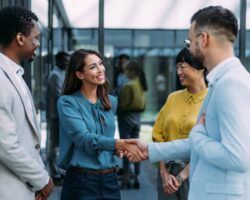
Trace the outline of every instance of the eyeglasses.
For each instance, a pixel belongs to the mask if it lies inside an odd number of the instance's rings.
[[[185,39],[184,41],[186,48],[188,48],[189,50],[191,42],[190,39]]]
[[[184,42],[186,46],[186,48],[190,49],[188,48],[190,48],[191,40],[192,39],[187,38],[189,39],[185,39]],[[202,33],[203,32],[201,32],[197,34],[196,33],[195,38],[200,36]]]
[[[182,70],[186,68],[186,66],[184,62],[180,62],[176,64],[176,69],[177,71]]]

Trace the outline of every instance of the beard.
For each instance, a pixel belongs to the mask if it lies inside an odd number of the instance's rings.
[[[192,54],[198,62],[200,62],[204,67],[205,63],[205,56],[204,55],[198,46],[198,43],[195,43],[195,49],[193,53]]]
[[[22,55],[21,60],[29,63],[33,62],[34,58],[35,58],[35,54],[33,52],[31,53]]]
[[[35,59],[33,58],[29,58],[27,61],[30,63]]]

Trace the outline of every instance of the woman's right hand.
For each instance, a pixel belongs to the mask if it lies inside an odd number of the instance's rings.
[[[147,149],[147,145],[134,139],[116,139],[115,145],[115,149],[121,151],[122,153],[123,151],[122,156],[126,156],[130,161],[137,162],[144,160],[148,157],[147,156],[140,148],[143,148],[139,145],[143,145],[143,147]],[[143,150],[145,150],[144,148]]]
[[[165,164],[164,164],[160,166],[160,174],[162,182],[162,185],[163,189],[166,194],[170,194],[175,192],[179,189],[179,185],[177,180],[175,176],[169,173],[165,166]]]

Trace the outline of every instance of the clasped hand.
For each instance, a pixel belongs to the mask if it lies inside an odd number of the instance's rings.
[[[49,196],[52,192],[54,188],[54,184],[52,179],[50,177],[49,180],[48,184],[44,186],[41,190],[36,192],[35,200],[47,200]]]
[[[137,139],[122,139],[116,141],[116,148],[118,156],[121,158],[124,156],[126,156],[130,162],[140,162],[140,161],[148,159],[148,151],[147,144]]]

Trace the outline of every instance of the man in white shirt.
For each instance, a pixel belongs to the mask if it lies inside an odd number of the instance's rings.
[[[191,157],[190,166],[190,183],[189,200],[250,200],[250,153],[249,149],[250,133],[250,107],[249,103],[250,95],[250,76],[239,60],[234,55],[234,49],[233,44],[236,39],[238,28],[237,19],[231,11],[220,6],[210,6],[200,10],[193,15],[189,32],[189,37],[186,41],[190,50],[196,58],[200,60],[209,72],[207,77],[209,84],[209,90],[200,112],[197,123],[192,130],[188,139],[165,143],[152,143],[147,145],[138,141],[133,141],[139,145],[146,156],[153,162],[162,160],[183,159]]]
[[[0,200],[14,200],[19,199],[34,200],[36,195],[36,200],[46,200],[53,189],[53,182],[45,169],[40,156],[40,130],[36,118],[35,110],[32,98],[29,90],[22,77],[24,71],[20,64],[21,61],[27,60],[32,61],[35,55],[35,51],[40,44],[39,39],[40,32],[37,23],[38,19],[36,15],[30,11],[19,7],[12,6],[3,8],[0,11],[0,78],[1,82],[0,87],[0,165]]]

